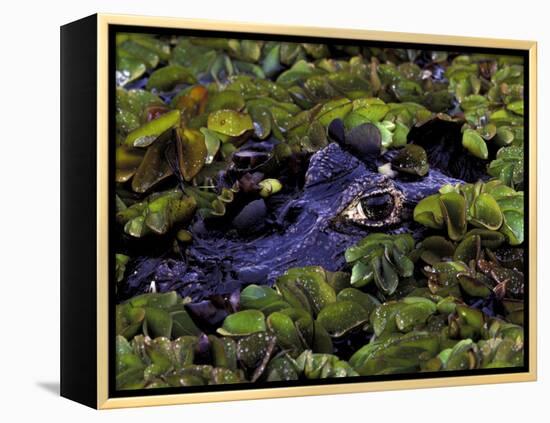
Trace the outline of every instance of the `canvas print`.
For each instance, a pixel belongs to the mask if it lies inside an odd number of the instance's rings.
[[[164,32],[118,32],[114,38],[112,69],[111,147],[110,298],[113,385],[116,392],[161,392],[165,388],[189,389],[210,385],[249,387],[291,386],[433,376],[470,375],[525,370],[524,349],[527,281],[527,174],[524,161],[527,151],[524,117],[525,56],[511,52],[437,47],[252,35]]]

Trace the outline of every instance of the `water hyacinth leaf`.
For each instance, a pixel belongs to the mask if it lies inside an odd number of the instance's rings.
[[[404,306],[398,308],[395,316],[397,329],[403,332],[407,332],[413,329],[415,326],[424,324],[428,318],[430,316],[436,312],[436,305],[432,301],[422,298],[414,299],[416,298],[408,297],[404,300],[408,300]]]
[[[398,148],[407,145],[407,137],[409,132],[409,128],[401,122],[397,121],[395,123],[395,128],[393,132],[392,143],[392,148]]]
[[[174,110],[160,116],[152,121],[146,123],[137,129],[127,135],[125,142],[128,147],[147,147],[153,143],[163,133],[178,125],[180,121],[180,113],[178,110]]]
[[[453,243],[444,237],[435,235],[437,236],[431,236],[426,238],[421,242],[420,246],[422,250],[420,257],[422,260],[431,265],[442,261],[446,258],[452,257],[455,251],[455,247]]]
[[[435,194],[422,199],[416,206],[413,213],[413,217],[415,221],[425,226],[435,229],[441,229],[444,224],[444,219],[439,200],[439,194]]]
[[[507,104],[506,108],[516,114],[523,116],[524,114],[524,101],[522,100],[518,100]]]
[[[283,313],[277,312],[273,312],[268,317],[266,321],[269,329],[276,337],[278,345],[285,350],[301,351],[303,347],[299,334],[291,318]]]
[[[495,230],[499,229],[503,221],[503,216],[498,203],[496,201],[490,194],[485,193],[481,193],[476,199],[473,205],[473,216],[472,223],[491,230]]]
[[[138,167],[132,180],[132,190],[138,193],[144,193],[159,182],[173,174],[172,168],[165,158],[165,151],[170,139],[170,132],[166,131],[152,145],[148,147],[143,159]]]
[[[158,65],[159,61],[159,57],[155,52],[148,48],[132,40],[127,40],[117,47],[117,54],[122,57],[131,57],[137,59],[141,61],[146,65],[148,69],[153,69]]]
[[[166,43],[156,38],[148,36],[143,36],[143,34],[128,34],[128,38],[133,42],[146,48],[152,51],[159,56],[160,60],[168,60],[170,56],[170,46]]]
[[[365,323],[368,319],[368,312],[360,305],[356,302],[350,301],[336,301],[336,302],[326,305],[319,313],[317,320],[332,337],[340,337],[349,331]]]
[[[245,369],[254,370],[254,373],[251,379],[254,381],[262,374],[265,369],[276,344],[276,337],[264,331],[254,333],[245,337],[240,338],[237,344],[237,357],[239,361]]]
[[[351,277],[351,285],[355,287],[362,287],[366,285],[374,279],[374,272],[370,263],[365,263],[362,261],[358,261],[353,265]]]
[[[487,98],[485,96],[473,94],[465,97],[461,102],[460,105],[461,108],[466,111],[468,110],[475,109],[488,106],[489,103]]]
[[[446,315],[449,315],[455,312],[457,303],[457,299],[451,296],[449,296],[442,299],[438,302],[436,306],[439,313]]]
[[[397,329],[395,318],[397,312],[400,304],[396,302],[385,302],[375,309],[370,315],[369,320],[372,325],[374,332],[376,336],[380,336],[384,333],[391,333],[396,331]]]
[[[144,157],[145,152],[141,149],[130,148],[125,145],[117,147],[115,154],[116,170],[115,178],[117,182],[125,182],[132,178]]]
[[[380,305],[380,301],[373,296],[367,293],[363,292],[358,289],[352,288],[345,288],[337,294],[337,301],[350,301],[358,303],[367,313],[369,315],[376,307]]]
[[[498,178],[507,185],[513,188],[523,184],[524,174],[524,159],[523,148],[516,146],[512,146],[499,149],[495,159],[490,164],[488,168],[487,173],[492,176]]]
[[[134,307],[144,307],[146,306],[155,308],[168,309],[174,306],[178,303],[178,294],[174,291],[163,293],[150,293],[144,294],[131,298],[128,302]]]
[[[502,245],[505,241],[505,236],[500,232],[484,229],[476,228],[468,231],[465,237],[472,236],[479,236],[480,240],[480,245],[485,248],[496,249]]]
[[[471,260],[476,260],[479,256],[480,252],[481,242],[479,235],[471,235],[469,236],[465,236],[463,240],[457,246],[453,256],[453,261],[461,261],[468,264]]]
[[[169,220],[170,218],[171,225],[181,222],[188,222],[193,216],[196,209],[196,200],[192,197],[182,196],[179,198],[174,198],[168,205],[167,211]]]
[[[272,178],[268,178],[263,180],[258,184],[260,188],[260,193],[259,191],[260,196],[266,198],[277,193],[282,190],[282,185],[280,181]]]
[[[207,125],[208,129],[230,136],[239,136],[250,130],[254,130],[253,122],[248,114],[239,112],[232,110],[219,110],[209,114]]]
[[[480,331],[483,326],[485,322],[482,312],[477,309],[469,307],[462,305],[457,305],[456,308],[457,315],[466,322],[466,324],[470,326],[476,330],[476,331]]]
[[[523,243],[524,237],[524,218],[523,214],[515,211],[510,210],[503,212],[504,221],[501,230],[508,238],[509,243],[512,245],[519,245]]]
[[[297,367],[294,360],[287,356],[277,356],[271,360],[267,368],[266,372],[267,376],[266,379],[268,382],[275,381],[282,381],[297,380],[299,376]]]
[[[478,129],[479,133],[482,138],[486,140],[490,140],[494,138],[497,133],[497,128],[495,124],[489,123]]]
[[[206,148],[207,152],[207,156],[205,160],[205,164],[211,164],[214,160],[214,159],[220,148],[221,144],[221,140],[219,136],[213,131],[207,130],[209,129],[202,127],[200,131],[204,137],[204,141]]]
[[[171,106],[182,111],[182,116],[184,121],[189,121],[193,118],[199,116],[205,112],[206,106],[209,96],[207,88],[201,85],[195,85],[183,90],[174,96],[171,102]]]
[[[206,162],[208,156],[208,152],[204,136],[200,131],[188,129],[178,129],[176,132],[176,142],[178,161],[180,171],[183,177],[187,181],[189,181],[198,174]]]
[[[327,282],[334,290],[336,294],[337,294],[344,289],[350,287],[350,275],[348,272],[340,271],[333,272],[325,270],[325,277]]]
[[[195,324],[189,315],[186,310],[179,310],[171,314],[172,320],[173,322],[171,334],[173,339],[176,339],[182,336],[195,336],[200,335],[201,331]]]
[[[389,247],[385,250],[385,254],[388,260],[396,269],[399,275],[403,277],[408,277],[412,276],[414,269],[414,264],[411,260],[405,253],[406,250],[401,248],[397,245],[390,249]],[[388,251],[391,251],[391,254],[388,254]]]
[[[384,294],[389,295],[393,294],[397,288],[399,281],[399,275],[395,270],[386,257],[375,257],[371,263],[374,273],[374,279],[378,287]]]
[[[324,104],[317,114],[317,118],[322,125],[326,127],[335,119],[343,119],[351,110],[353,106],[352,102],[348,99],[343,99],[333,100],[328,102]]]
[[[486,160],[488,157],[488,149],[486,143],[483,139],[479,134],[479,133],[471,129],[466,129],[463,134],[462,143],[465,149],[469,151],[473,155],[478,158]]]
[[[155,70],[148,79],[146,87],[149,90],[168,91],[180,84],[193,84],[197,82],[195,77],[189,70],[182,66],[173,64]]]
[[[299,81],[302,81],[315,74],[322,73],[313,66],[313,64],[309,63],[304,60],[298,60],[293,64],[291,68],[284,71],[277,77],[276,81],[277,83],[288,87],[295,84]],[[286,64],[285,55],[285,50],[286,43],[282,43],[281,48],[280,57],[282,62]]]
[[[336,301],[336,294],[332,286],[328,284],[324,271],[320,268],[305,268],[301,269],[297,268],[290,270],[286,273],[288,277],[294,279],[294,283],[306,294],[314,312],[317,313],[325,306]]]
[[[213,94],[209,96],[207,106],[205,111],[209,113],[211,112],[223,109],[239,111],[245,107],[245,101],[243,97],[239,92],[230,90],[225,90]]]
[[[126,85],[131,82],[136,80],[145,74],[147,68],[145,64],[140,60],[132,57],[117,57],[116,74],[116,82],[117,86],[122,87]]]
[[[218,333],[225,336],[244,336],[259,332],[266,331],[265,316],[260,310],[244,310],[230,315],[226,317],[221,328],[217,330]]]
[[[444,369],[449,370],[467,370],[476,368],[478,363],[477,354],[477,348],[475,343],[470,339],[465,339],[460,341],[453,347],[444,363]]]
[[[419,176],[423,176],[427,174],[429,170],[428,158],[425,150],[421,147],[414,144],[408,144],[403,148],[402,148],[392,160],[392,168],[401,172],[402,172]]]
[[[168,215],[169,205],[172,201],[173,197],[170,195],[164,195],[154,199],[149,202],[145,219],[145,223],[149,229],[159,234],[163,234],[167,232],[171,223]]]
[[[479,279],[471,275],[461,274],[458,278],[461,289],[468,295],[472,297],[485,298],[489,297],[493,292],[490,286],[489,286]]]
[[[523,194],[505,185],[500,180],[494,179],[485,183],[479,182],[475,184],[447,185],[440,188],[440,193],[421,200],[416,207],[413,214],[416,221],[430,227],[434,227],[433,223],[434,219],[430,219],[432,211],[438,211],[436,202],[439,202],[440,211],[444,214],[444,222],[447,226],[449,237],[453,240],[460,240],[464,235],[468,223],[483,229],[498,230],[506,235],[510,235],[510,228],[505,227],[506,219],[506,212],[517,213],[514,225],[519,224],[519,218],[523,213]],[[523,237],[521,225],[515,226],[518,236]],[[510,239],[516,237],[512,235]]]
[[[355,109],[354,112],[366,118],[371,122],[377,122],[382,121],[385,116],[389,112],[390,108],[387,104],[380,104],[374,103],[361,108]]]
[[[267,138],[271,132],[272,122],[272,118],[270,112],[268,108],[263,106],[257,106],[253,107],[248,107],[248,111],[253,122],[255,136],[259,139],[262,140]]]
[[[276,283],[277,290],[286,302],[294,308],[299,309],[303,309],[309,313],[313,313],[312,312],[311,306],[305,293],[298,287],[288,278],[279,278]]]
[[[169,338],[172,332],[172,328],[173,324],[172,316],[166,311],[158,308],[147,307],[145,310],[146,316],[146,326],[144,329],[144,333],[149,336],[153,338],[160,337],[164,337]]]
[[[344,377],[357,376],[357,374],[353,368],[346,362],[331,354],[324,354],[314,353],[310,350],[306,350],[296,359],[297,367],[303,370],[303,375],[308,379],[321,379],[339,377]]]
[[[374,233],[369,235],[361,240],[355,245],[351,247],[346,250],[345,255],[346,261],[350,263],[358,260],[362,258],[366,258],[370,252],[374,249],[377,251],[387,243],[392,242],[397,243],[401,236],[395,236],[395,237],[382,233]],[[406,247],[407,242],[403,245]]]
[[[116,306],[115,324],[116,322],[116,334],[124,337],[127,339],[131,339],[141,331],[146,313],[145,309],[140,307],[133,307],[127,304],[122,304]]]
[[[211,346],[210,347],[213,358],[213,364],[217,367],[227,368],[233,370],[237,370],[237,345],[233,339],[228,337],[218,337],[213,335],[209,335],[208,340]]]
[[[146,201],[135,204],[117,214],[117,220],[125,225],[124,229],[126,233],[138,238],[151,233],[164,234],[178,223],[186,223],[191,219],[195,212],[196,208],[196,202],[194,198],[183,196],[181,192],[175,191],[159,194],[154,194]]]
[[[267,77],[271,77],[275,75],[283,69],[280,63],[280,50],[281,46],[278,42],[269,49],[263,60],[262,67],[264,73]]]
[[[496,129],[496,136],[495,140],[498,146],[506,146],[511,144],[514,140],[515,135],[511,128],[506,126],[501,126]]]
[[[117,131],[121,133],[122,137],[126,135],[130,132],[136,129],[140,126],[140,122],[138,116],[131,112],[126,110],[121,109],[117,109],[116,116],[116,125]]]
[[[302,138],[301,142],[302,148],[306,151],[310,152],[314,152],[318,151],[327,145],[328,143],[326,135],[326,131],[323,125],[319,121],[315,121],[310,124],[306,136]]]
[[[281,296],[273,289],[269,287],[252,284],[242,290],[240,296],[240,305],[242,309],[255,309],[263,311],[266,315],[272,312],[281,310],[289,307],[289,304],[283,300]]]
[[[467,224],[466,219],[466,202],[463,196],[455,192],[449,192],[439,196],[439,201],[441,206],[441,210],[447,225],[448,234],[450,239],[454,240],[458,240],[462,238],[466,231]]]
[[[368,123],[372,123],[369,119],[361,114],[357,113],[354,109],[351,112],[347,114],[343,120],[343,121],[340,119],[338,120],[342,121],[346,129],[350,130],[362,124]]]
[[[130,257],[124,254],[118,254],[120,253],[115,254],[115,260],[116,260],[115,264],[116,268],[115,267],[116,280],[117,282],[121,282],[123,280],[126,267],[130,258]]]
[[[321,309],[328,304],[336,301],[336,293],[330,284],[326,281],[326,277],[323,269],[318,267],[305,267],[303,268],[297,268],[289,269],[285,274],[278,278],[276,285],[277,289],[281,292],[283,298],[293,306],[299,308],[303,308],[314,315],[318,314]]]
[[[135,218],[128,221],[124,226],[124,232],[134,237],[139,238],[148,234],[149,230],[145,224],[145,216],[139,216]]]
[[[288,308],[280,311],[282,313],[290,317],[294,323],[299,333],[301,338],[305,345],[311,345],[314,341],[314,333],[315,327],[314,320],[310,312],[307,311],[302,308]]]
[[[145,118],[145,110],[150,107],[157,106],[161,107],[165,106],[164,102],[156,95],[146,90],[140,89],[132,89],[128,90],[121,88],[117,88],[116,95],[116,105],[117,109],[123,110],[132,114],[139,118],[140,122],[144,122]]]
[[[145,366],[137,355],[133,351],[130,345],[126,339],[120,336],[117,336],[116,341],[116,353],[117,357],[116,368],[116,385],[117,389],[140,389],[144,387],[145,384],[143,372],[144,373]]]
[[[440,346],[438,336],[430,333],[413,331],[413,332],[398,336],[389,337],[388,339],[373,342],[364,346],[360,349],[351,357],[349,362],[352,367],[361,375],[388,374],[418,371],[422,362],[426,361],[430,358],[435,356],[439,351]]]
[[[381,233],[375,233],[367,236],[354,246],[347,249],[345,253],[346,262],[356,262],[352,269],[352,276],[350,282],[352,286],[359,287],[363,286],[374,280],[379,290],[386,295],[390,295],[396,290],[401,277],[407,277],[411,276],[415,266],[407,255],[414,248],[414,240],[409,234],[395,235],[389,235]]]
[[[388,148],[392,146],[393,140],[393,135],[392,131],[395,127],[395,124],[389,121],[384,121],[382,122],[375,122],[374,125],[379,129],[381,137],[381,144],[384,148]]]
[[[314,321],[314,335],[313,340],[311,346],[312,351],[318,353],[331,354],[334,352],[334,348],[331,336],[326,330],[318,321]]]

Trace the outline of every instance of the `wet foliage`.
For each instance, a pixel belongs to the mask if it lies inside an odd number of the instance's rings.
[[[525,269],[524,256],[524,71],[522,58],[497,55],[284,42],[118,33],[116,39],[116,126],[115,148],[116,214],[113,224],[116,256],[112,281],[116,286],[116,389],[134,389],[283,381],[523,366]]]

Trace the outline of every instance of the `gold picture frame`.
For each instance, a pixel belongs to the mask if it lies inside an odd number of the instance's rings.
[[[91,325],[95,322],[95,353],[90,361],[95,373],[95,384],[91,381],[82,381],[87,387],[82,386],[68,374],[77,372],[76,363],[63,365],[63,357],[68,357],[72,351],[68,345],[76,335],[68,323],[61,326],[64,331],[66,352],[62,346],[62,395],[99,409],[255,399],[314,395],[335,394],[485,384],[494,383],[535,381],[537,377],[537,270],[536,262],[537,236],[537,44],[533,41],[526,41],[362,30],[257,24],[174,18],[96,14],[88,25],[96,39],[95,62],[96,66],[95,129],[96,142],[95,146],[96,172],[93,176],[97,189],[93,194],[96,207],[93,225],[95,229],[95,298],[93,302],[94,310]],[[220,390],[204,392],[116,397],[109,396],[109,345],[112,341],[109,337],[109,263],[107,259],[109,252],[109,203],[110,199],[108,174],[109,160],[109,65],[109,27],[118,25],[142,27],[202,30],[259,34],[281,35],[389,42],[446,46],[478,47],[496,49],[517,49],[527,53],[529,74],[528,105],[528,162],[529,184],[526,188],[528,192],[529,227],[528,240],[529,255],[528,328],[528,370],[524,372],[410,379],[397,379],[389,381],[360,382],[284,387],[266,387],[242,390]],[[62,318],[70,319],[74,310],[65,307],[62,298]],[[62,280],[62,290],[66,289],[68,302],[75,295]],[[64,26],[67,36],[75,36],[71,30],[79,22]],[[72,118],[68,109],[62,117],[66,122]],[[62,263],[69,258],[62,255]],[[63,378],[71,379],[64,385]],[[63,71],[67,77],[71,71]],[[75,394],[76,390],[87,393]]]

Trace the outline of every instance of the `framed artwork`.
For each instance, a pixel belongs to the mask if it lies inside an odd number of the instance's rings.
[[[536,42],[337,29],[259,25],[164,18],[94,15],[61,27],[61,395],[95,408],[107,408],[536,380]]]

